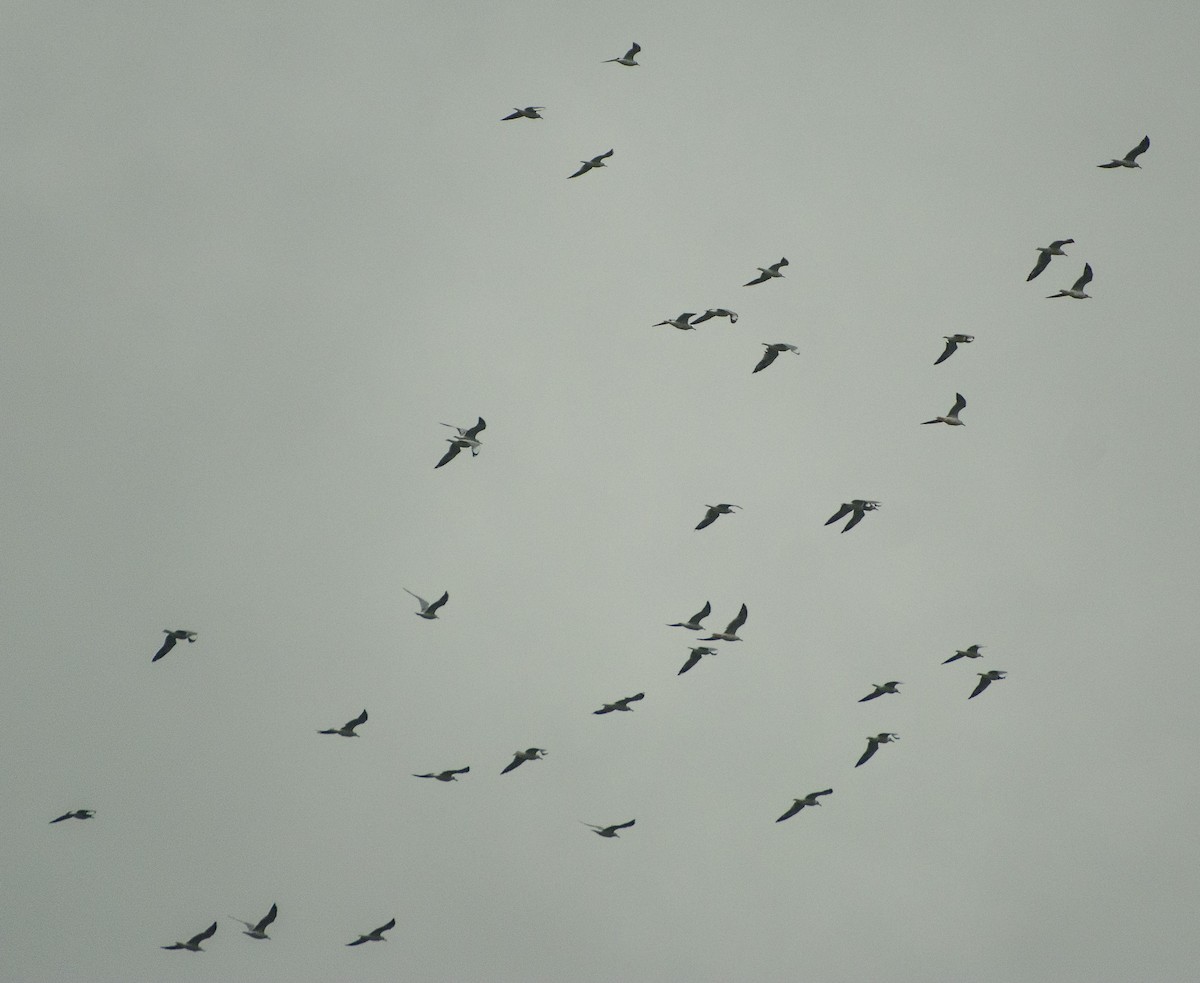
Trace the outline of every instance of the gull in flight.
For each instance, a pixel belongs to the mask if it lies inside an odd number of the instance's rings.
[[[589,827],[600,836],[608,838],[618,838],[617,830],[628,828],[633,826],[636,820],[631,820],[621,824],[606,826],[597,826],[592,824],[582,823]]]
[[[980,649],[985,646],[978,644],[974,644],[964,650],[956,650],[955,654],[941,664],[947,664],[962,658],[980,658],[984,656]]]
[[[638,66],[638,62],[634,60],[636,55],[640,52],[641,48],[635,41],[623,57],[605,60],[603,63],[616,63],[628,67]]]
[[[1053,295],[1049,295],[1046,299],[1054,299],[1062,297],[1070,297],[1076,299],[1087,299],[1091,296],[1086,294],[1084,289],[1088,283],[1092,280],[1093,274],[1090,264],[1085,263],[1084,271],[1080,278],[1076,281],[1070,289],[1062,289],[1057,293]]]
[[[778,823],[788,819],[795,815],[806,806],[819,806],[822,804],[818,801],[818,797],[826,795],[832,794],[832,789],[810,793],[804,797],[794,799],[793,805],[782,815],[775,821]]]
[[[937,359],[934,364],[936,365],[941,363],[950,357],[957,349],[958,345],[973,342],[975,336],[958,333],[951,336],[943,336],[946,341],[946,345],[944,351]]]
[[[965,398],[960,394],[956,392],[956,400],[952,408],[946,416],[940,416],[928,421],[923,421],[923,425],[926,424],[944,423],[953,426],[960,426],[965,425],[959,418],[958,414],[967,404]]]
[[[568,179],[577,177],[585,173],[594,168],[602,167],[606,166],[604,161],[613,155],[615,150],[611,149],[605,153],[586,161],[581,161],[582,166],[574,173],[568,177]]]
[[[998,670],[990,670],[984,673],[978,673],[980,680],[968,698],[971,699],[977,696],[985,690],[992,682],[1006,678],[1006,672]]]
[[[697,325],[709,319],[717,317],[724,317],[729,319],[731,324],[735,324],[738,320],[738,314],[728,309],[721,308],[715,309],[708,309],[693,322],[693,326]]]
[[[867,761],[874,755],[881,744],[890,743],[898,740],[898,735],[893,733],[881,733],[879,735],[868,737],[868,745],[866,750],[855,765],[855,767],[859,767]]]
[[[185,640],[190,643],[195,643],[197,636],[197,632],[186,630],[176,630],[164,629],[163,632],[167,636],[162,646],[152,658],[152,662],[157,661],[163,657],[175,646],[178,641]]]
[[[95,810],[89,809],[80,809],[66,813],[55,819],[50,821],[50,824],[58,823],[70,819],[75,819],[86,820],[92,818],[95,814]]]
[[[535,748],[530,748],[524,751],[519,751],[515,752],[513,761],[502,770],[501,774],[507,773],[518,767],[526,761],[541,760],[547,753],[545,749]]]
[[[703,608],[684,623],[674,623],[667,626],[672,627],[683,627],[689,630],[696,631],[703,630],[702,622],[711,612],[711,603],[707,600]]]
[[[317,731],[321,734],[336,735],[346,737],[356,737],[360,735],[355,733],[355,728],[367,721],[368,717],[367,711],[364,709],[360,715],[339,728]]]
[[[167,950],[186,950],[194,952],[205,951],[201,948],[200,943],[212,937],[217,932],[217,924],[215,921],[208,929],[194,936],[186,942],[178,942],[172,945],[160,947]]]
[[[705,516],[695,528],[697,530],[703,529],[715,522],[719,515],[726,514],[731,514],[733,509],[740,509],[740,506],[724,503],[716,505],[706,505],[707,512]]]
[[[621,699],[610,704],[606,703],[602,708],[592,712],[598,716],[616,711],[623,711],[632,712],[632,708],[628,704],[644,699],[644,693],[639,693],[632,696]]]
[[[478,439],[478,435],[487,425],[481,416],[475,425],[469,428],[462,428],[443,423],[442,425],[451,427],[457,431],[458,436],[454,438],[446,438],[451,445],[434,469],[440,468],[456,457],[462,449],[470,448],[473,457],[478,455],[481,443]]]
[[[830,525],[852,512],[853,514],[849,521],[841,531],[843,533],[848,531],[860,522],[867,512],[876,510],[880,507],[880,503],[876,501],[854,499],[849,503],[843,503],[838,511],[826,521],[824,525]]]
[[[747,606],[744,602],[738,614],[728,625],[724,632],[714,632],[710,637],[699,639],[702,641],[723,640],[721,641],[741,641],[736,632],[746,623],[748,615],[748,610]]]
[[[799,354],[797,346],[784,343],[775,343],[773,344],[763,343],[766,350],[761,359],[752,371],[752,375],[764,369],[773,363],[781,352],[788,351]]]
[[[685,673],[698,663],[703,656],[717,654],[717,649],[711,647],[703,646],[691,648],[689,658],[678,672],[677,675],[681,675]]]
[[[1103,168],[1114,168],[1118,167],[1131,168],[1138,168],[1141,166],[1136,162],[1136,158],[1147,150],[1151,144],[1147,134],[1137,146],[1127,153],[1123,159],[1114,159],[1109,163],[1097,166]]]
[[[780,271],[782,267],[789,265],[787,258],[782,258],[779,262],[767,268],[757,267],[761,275],[745,284],[744,286],[754,285],[765,282],[770,279],[775,278],[781,278],[785,275]]]
[[[652,326],[657,326],[668,325],[680,330],[694,330],[694,325],[689,323],[689,319],[695,316],[694,312],[681,313],[676,319],[667,319]]]
[[[265,930],[277,918],[277,906],[274,902],[269,912],[257,923],[250,923],[232,916],[233,920],[237,921],[246,926],[246,930],[242,933],[254,939],[261,940],[270,940]]]
[[[903,684],[899,681],[889,681],[882,684],[873,684],[874,690],[872,693],[860,699],[858,702],[865,702],[873,700],[883,695],[894,694],[899,694],[898,686]]]
[[[457,781],[456,775],[469,773],[470,769],[469,766],[459,769],[447,770],[437,773],[430,773],[417,775],[413,775],[413,777],[436,779],[441,782],[446,782]]]
[[[547,107],[540,107],[531,106],[523,108],[514,107],[514,112],[508,116],[504,117],[502,121],[514,120],[519,118],[538,119],[544,119],[540,116],[539,111]]]
[[[1049,264],[1052,256],[1067,256],[1062,246],[1074,243],[1073,239],[1055,240],[1047,247],[1037,247],[1040,255],[1033,269],[1027,277],[1027,282],[1037,277]]]
[[[368,942],[388,941],[383,938],[383,933],[395,928],[396,918],[392,918],[389,922],[366,935],[360,935],[358,939],[345,945],[350,946],[356,946]]]
[[[448,600],[448,591],[444,592],[442,596],[431,603],[426,601],[414,593],[405,588],[405,591],[418,600],[421,610],[413,613],[427,620],[433,620],[437,619],[437,610],[445,604]]]

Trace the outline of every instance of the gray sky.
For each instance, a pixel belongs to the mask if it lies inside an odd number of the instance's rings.
[[[1197,420],[1195,47],[1200,11],[1193,3],[825,4],[281,4],[5,4],[3,208],[6,589],[0,593],[7,748],[0,764],[5,960],[8,979],[38,981],[548,980],[1107,981],[1191,979],[1197,963],[1198,778],[1189,736],[1198,693],[1190,628],[1197,597]],[[672,627],[710,599],[716,628],[749,603],[743,639],[678,678],[692,634]],[[448,430],[485,416],[484,451],[433,471]],[[847,536],[822,522],[855,496],[884,502]],[[653,322],[718,305],[742,314],[684,334]],[[1096,270],[1089,301],[1046,301],[1087,263]],[[280,904],[270,943],[247,940],[227,914],[253,920]],[[418,619],[405,589],[452,598],[435,623]],[[198,630],[199,640],[149,664],[166,627]],[[960,391],[965,428],[921,427]],[[821,807],[774,825],[794,797],[831,786]],[[1150,133],[1142,171],[1100,170]],[[1031,284],[1035,246],[1077,240]],[[219,920],[203,955],[161,952]],[[867,735],[887,730],[902,737],[855,770]],[[756,268],[784,257],[787,279],[745,289]],[[356,741],[317,736],[367,707]],[[764,341],[800,347],[751,376]],[[532,745],[550,756],[502,777],[514,750]],[[592,716],[602,703],[642,691],[635,713]],[[388,945],[343,944],[396,916]],[[745,507],[696,533],[706,502]],[[581,160],[612,148],[607,168],[566,181]],[[902,696],[855,702],[885,679],[903,679]],[[1010,675],[968,704],[977,670]],[[944,334],[977,336],[936,368]],[[456,785],[409,776],[471,765]],[[547,106],[542,122],[499,118],[527,104]],[[616,841],[582,826],[636,820]],[[86,806],[95,820],[46,825],[58,813]],[[639,68],[604,64],[639,41]],[[972,642],[987,658],[940,665]]]

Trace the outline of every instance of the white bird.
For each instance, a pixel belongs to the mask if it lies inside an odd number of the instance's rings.
[[[600,836],[608,838],[618,838],[617,830],[628,828],[633,826],[636,820],[631,820],[625,823],[608,826],[597,826],[592,824],[582,823],[589,827]]]
[[[502,770],[501,774],[505,774],[518,767],[526,761],[532,761],[539,760],[548,753],[543,749],[537,748],[530,748],[524,751],[517,751],[514,755],[513,761]]]
[[[882,684],[873,684],[874,691],[861,699],[857,702],[865,702],[873,700],[883,695],[894,694],[898,694],[899,692],[897,687],[903,684],[899,681],[889,681]]]
[[[946,416],[940,416],[928,421],[923,421],[923,424],[932,424],[941,422],[953,426],[960,426],[965,425],[959,418],[958,414],[967,405],[964,397],[960,394],[956,393],[956,400],[952,408]]]
[[[880,507],[880,503],[876,501],[854,499],[849,503],[843,503],[838,511],[826,521],[824,525],[829,525],[837,521],[849,513],[854,512],[847,525],[840,531],[843,533],[848,531],[861,521],[866,512],[875,510]]]
[[[537,119],[544,119],[540,116],[539,111],[547,107],[538,107],[531,106],[523,108],[514,107],[514,112],[502,119],[503,122],[520,118]]]
[[[879,735],[868,737],[868,745],[866,750],[855,765],[855,767],[859,767],[871,758],[877,751],[879,745],[892,742],[898,740],[898,735],[893,733],[881,733]]]
[[[360,715],[339,728],[318,731],[319,734],[336,735],[346,737],[356,737],[360,735],[355,733],[355,728],[367,721],[368,717],[367,711],[364,709]]]
[[[958,345],[973,342],[975,336],[958,333],[951,336],[943,336],[946,341],[946,345],[944,351],[936,360],[934,364],[936,365],[941,363],[950,357],[957,349]]]
[[[689,658],[678,672],[677,675],[681,675],[687,672],[698,663],[703,656],[717,654],[717,649],[712,647],[703,646],[690,648]]]
[[[699,639],[702,641],[723,640],[721,641],[740,641],[737,632],[746,622],[748,615],[748,607],[744,602],[738,614],[728,625],[724,632],[714,632],[710,637]]]
[[[261,940],[270,940],[265,930],[277,918],[277,906],[274,902],[269,912],[257,923],[250,923],[232,916],[228,916],[246,926],[246,930],[242,933],[254,939]]]
[[[1114,168],[1118,167],[1131,168],[1139,168],[1140,164],[1136,163],[1136,158],[1147,150],[1151,144],[1147,134],[1137,146],[1127,153],[1123,159],[1114,159],[1109,163],[1096,166],[1103,168]]]
[[[448,591],[444,592],[442,596],[433,602],[428,602],[405,587],[405,591],[418,600],[421,610],[413,613],[427,620],[433,620],[437,619],[437,611],[441,607],[448,601]]]
[[[79,809],[64,814],[49,822],[49,824],[55,824],[70,819],[75,819],[86,820],[92,818],[95,814],[95,810],[89,809]]]
[[[178,942],[172,945],[159,947],[168,950],[185,950],[195,952],[205,951],[200,947],[200,943],[212,937],[217,931],[217,924],[215,921],[208,929],[194,936],[186,942]]]
[[[988,672],[982,673],[978,673],[980,680],[971,694],[967,699],[972,699],[984,691],[992,682],[1006,678],[1006,672],[997,670],[989,670]]]
[[[1087,299],[1091,296],[1084,292],[1084,288],[1092,280],[1093,274],[1090,264],[1085,263],[1084,271],[1080,278],[1076,281],[1070,289],[1062,289],[1057,293],[1053,295],[1049,295],[1046,299],[1056,299],[1062,297],[1070,297],[1076,299]]]
[[[576,177],[594,168],[602,167],[606,166],[604,160],[612,156],[615,150],[610,149],[610,151],[586,161],[581,161],[582,166],[574,173],[568,177],[568,179]]]
[[[795,815],[802,809],[808,806],[819,806],[822,804],[818,801],[818,797],[832,794],[832,789],[810,793],[804,797],[794,799],[793,804],[787,811],[776,820],[777,823],[788,819]]]
[[[780,271],[782,267],[789,265],[787,258],[782,258],[779,262],[766,268],[757,267],[761,275],[743,285],[748,286],[765,282],[770,279],[775,278],[781,278],[785,275]]]
[[[694,325],[689,323],[689,319],[695,316],[694,312],[681,313],[676,319],[667,319],[652,326],[659,326],[668,325],[680,330],[694,330]]]
[[[979,644],[974,644],[963,650],[956,650],[955,654],[941,664],[947,664],[962,658],[969,658],[973,659],[983,657],[981,650],[983,646]]]
[[[345,945],[350,946],[356,946],[368,942],[388,941],[383,938],[383,933],[390,930],[395,927],[396,921],[393,917],[389,922],[366,935],[360,935],[358,939]]]
[[[1061,246],[1074,243],[1073,239],[1055,240],[1047,247],[1037,247],[1040,255],[1033,269],[1027,277],[1027,282],[1037,277],[1049,264],[1052,256],[1067,256]]]
[[[617,711],[621,711],[632,712],[632,708],[627,704],[642,700],[645,694],[639,693],[632,696],[621,699],[610,704],[606,703],[602,708],[592,712],[596,715],[601,715]]]
[[[715,522],[719,515],[726,514],[731,514],[733,509],[740,509],[740,506],[724,503],[716,505],[706,505],[707,512],[705,516],[695,528],[697,530],[702,529]]]
[[[438,773],[414,774],[413,777],[426,778],[431,778],[441,782],[446,782],[457,781],[456,775],[469,773],[470,770],[469,766],[459,769],[446,770]]]
[[[752,375],[764,369],[773,363],[781,352],[788,351],[799,354],[797,346],[784,343],[773,343],[775,344],[762,343],[766,350],[761,359],[752,371]]]
[[[729,319],[731,324],[735,324],[738,320],[739,315],[737,313],[725,308],[718,308],[716,309],[708,309],[693,322],[693,326],[697,325],[709,319],[717,317],[725,317]]]
[[[711,612],[711,603],[707,600],[703,608],[684,623],[674,623],[667,626],[672,627],[681,627],[693,631],[703,630],[702,622]]]
[[[623,57],[604,60],[604,63],[616,63],[628,67],[638,66],[638,62],[634,60],[636,55],[640,52],[641,48],[635,41]]]
[[[185,640],[190,643],[195,643],[197,636],[197,632],[186,630],[174,630],[166,629],[162,631],[167,635],[162,646],[152,658],[152,662],[157,661],[163,657],[176,645],[177,641]]]

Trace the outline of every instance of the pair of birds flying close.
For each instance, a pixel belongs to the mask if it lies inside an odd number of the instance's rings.
[[[445,454],[435,466],[435,470],[440,468],[452,460],[464,449],[470,449],[473,457],[478,455],[481,443],[478,439],[478,434],[486,428],[486,421],[480,416],[476,424],[468,428],[462,428],[451,424],[441,423],[456,430],[457,434],[456,438],[446,438],[451,445]]]
[[[725,308],[707,309],[698,318],[695,312],[684,312],[674,319],[667,319],[652,326],[671,326],[679,330],[694,330],[696,326],[710,319],[717,317],[727,317],[732,325],[738,321],[738,313]],[[691,321],[694,316],[696,320]]]
[[[725,632],[715,632],[708,637],[700,640],[705,641],[717,640],[734,641],[742,640],[735,635],[737,631],[744,624],[748,616],[748,607],[744,602],[738,614],[728,625]],[[705,630],[701,622],[711,613],[711,603],[707,600],[704,607],[685,622],[668,624],[667,627],[682,627],[688,630],[695,631]]]

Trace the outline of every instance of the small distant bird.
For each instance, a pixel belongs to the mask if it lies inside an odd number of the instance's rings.
[[[707,600],[703,608],[684,623],[674,623],[667,626],[672,627],[683,627],[689,630],[696,631],[703,630],[702,622],[711,612],[711,603]]]
[[[1139,168],[1140,164],[1136,163],[1136,158],[1147,150],[1151,144],[1147,134],[1137,146],[1127,153],[1123,159],[1114,159],[1109,163],[1096,166],[1103,168],[1114,168],[1118,167],[1131,168]]]
[[[980,680],[968,698],[971,699],[977,696],[985,690],[992,682],[1006,678],[1006,672],[997,670],[990,670],[984,673],[979,673]]]
[[[269,912],[257,924],[244,921],[233,916],[228,916],[246,926],[246,930],[242,933],[254,939],[261,940],[270,940],[265,930],[277,918],[277,906],[274,902]]]
[[[957,349],[958,345],[973,342],[974,336],[958,333],[951,336],[943,336],[946,341],[946,346],[943,352],[936,360],[934,364],[936,365],[941,363],[950,357]]]
[[[848,531],[860,522],[867,512],[876,510],[880,507],[880,503],[876,501],[855,499],[848,503],[843,503],[838,511],[826,521],[824,525],[829,525],[837,521],[849,513],[853,513],[849,521],[841,531],[843,533]]]
[[[726,641],[740,641],[741,639],[737,636],[737,632],[744,624],[748,616],[748,607],[744,602],[738,614],[728,625],[724,632],[714,632],[710,637],[699,639],[702,641],[721,640]]]
[[[832,789],[810,793],[804,797],[794,799],[793,805],[782,815],[775,821],[778,823],[788,819],[795,815],[802,809],[807,806],[819,806],[822,804],[818,801],[818,797],[832,794]]]
[[[544,119],[540,116],[539,111],[547,107],[540,107],[531,106],[523,108],[514,107],[514,112],[508,116],[504,117],[502,121],[507,121],[520,118],[537,119]]]
[[[881,744],[890,743],[898,740],[898,735],[893,733],[883,733],[868,738],[868,745],[866,750],[855,765],[855,767],[859,767],[867,761],[874,755]]]
[[[956,650],[955,654],[941,664],[947,664],[962,658],[969,658],[973,659],[983,657],[981,650],[983,646],[979,644],[974,644],[963,650]]]
[[[346,737],[356,737],[360,735],[355,733],[355,728],[367,721],[368,717],[368,712],[364,709],[360,715],[339,728],[318,731],[319,734],[336,735]]]
[[[761,275],[745,284],[744,286],[754,285],[765,282],[770,279],[775,278],[781,278],[785,275],[781,271],[782,267],[789,265],[787,258],[782,258],[779,262],[766,268],[757,267]]]
[[[1056,299],[1062,297],[1070,297],[1076,299],[1087,299],[1091,297],[1084,292],[1084,288],[1092,280],[1093,274],[1090,264],[1085,263],[1084,271],[1080,278],[1076,281],[1070,289],[1062,289],[1057,293],[1053,295],[1049,295],[1046,299]]]
[[[628,704],[644,699],[644,693],[639,693],[632,696],[623,698],[610,704],[606,703],[602,708],[592,712],[598,716],[616,711],[632,712],[632,708]]]
[[[79,809],[64,814],[53,820],[48,824],[55,824],[70,819],[75,819],[86,820],[92,818],[95,814],[95,810],[89,809]]]
[[[740,506],[723,503],[716,505],[706,505],[707,512],[705,516],[702,520],[694,529],[698,530],[702,529],[714,523],[720,514],[731,514],[733,509],[740,509]]]
[[[752,375],[761,371],[773,363],[781,352],[788,351],[799,354],[797,346],[784,343],[775,343],[773,344],[763,343],[766,350],[761,359],[752,371]]]
[[[548,753],[543,749],[537,748],[530,748],[524,751],[517,751],[514,756],[513,761],[502,770],[501,774],[507,773],[518,767],[526,761],[530,761],[539,760]]]
[[[205,951],[200,947],[200,943],[212,937],[217,932],[217,924],[215,921],[208,929],[194,936],[186,942],[178,942],[172,945],[159,947],[168,950],[185,950],[195,952]]]
[[[715,309],[708,309],[706,312],[695,319],[693,326],[697,325],[709,319],[717,317],[724,317],[729,319],[731,324],[735,324],[738,320],[739,315],[737,313],[725,308],[719,308]]]
[[[441,607],[448,601],[448,591],[444,592],[442,596],[433,602],[428,602],[405,587],[405,591],[418,600],[421,610],[413,613],[427,620],[433,620],[437,619],[437,611]]]
[[[442,425],[451,427],[457,431],[458,436],[454,438],[447,438],[450,447],[435,467],[437,469],[442,467],[457,456],[464,449],[470,449],[473,457],[478,455],[481,443],[478,439],[478,434],[486,428],[486,423],[481,416],[475,425],[469,428],[462,428],[443,423]]]
[[[610,148],[610,151],[586,161],[581,161],[582,166],[574,173],[568,177],[568,179],[577,177],[585,173],[594,168],[602,167],[606,166],[604,161],[613,155],[614,150]]]
[[[368,942],[388,941],[383,938],[383,933],[395,928],[396,918],[392,918],[389,922],[366,935],[360,935],[358,939],[345,945],[350,946],[356,946]]]
[[[899,692],[897,687],[903,684],[899,681],[889,681],[882,684],[873,684],[874,691],[861,699],[857,702],[865,702],[873,700],[883,695],[898,694]]]
[[[695,316],[694,312],[681,313],[676,319],[667,319],[652,326],[659,326],[668,325],[680,330],[694,330],[694,325],[689,323],[689,319]]]
[[[186,630],[176,630],[164,629],[163,632],[167,636],[162,646],[152,658],[152,662],[157,661],[166,655],[175,646],[178,641],[185,640],[190,643],[195,643],[197,636],[197,632]]]
[[[1040,255],[1033,269],[1027,277],[1027,282],[1032,280],[1038,276],[1049,264],[1052,256],[1067,256],[1061,246],[1074,243],[1073,239],[1055,240],[1047,247],[1037,247]]]
[[[717,654],[717,649],[712,647],[703,646],[690,648],[689,658],[678,672],[677,675],[681,675],[687,672],[698,663],[703,656]]]
[[[603,63],[616,63],[628,67],[638,66],[638,62],[634,60],[636,55],[642,50],[638,43],[634,42],[630,48],[623,57],[605,60]]]
[[[427,778],[431,778],[441,782],[446,782],[457,781],[456,775],[469,773],[470,769],[469,766],[459,769],[447,770],[437,773],[431,773],[416,775],[412,777]]]
[[[965,425],[959,418],[958,414],[967,404],[965,398],[960,394],[956,392],[956,400],[952,408],[946,416],[940,416],[928,421],[923,421],[923,424],[934,424],[939,422],[954,426],[960,426]]]
[[[589,827],[600,836],[608,838],[618,838],[617,830],[628,828],[634,826],[636,820],[631,820],[625,823],[608,826],[597,826],[592,824],[582,823]]]

